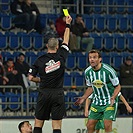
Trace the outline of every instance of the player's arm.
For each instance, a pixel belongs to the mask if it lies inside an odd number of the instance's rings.
[[[39,77],[35,77],[30,74],[29,73],[28,78],[29,80],[34,82],[39,83],[40,82],[40,78]]]
[[[93,92],[93,91],[92,87],[88,87],[88,88],[85,92],[83,96],[78,98],[75,103],[75,105],[79,105],[83,103]]]
[[[85,117],[88,117],[89,109],[89,107],[91,103],[91,99],[87,98],[85,102],[85,112],[84,113]]]
[[[72,19],[70,15],[68,16],[66,16],[66,29],[65,29],[63,43],[64,43],[68,45],[70,33],[70,26]]]
[[[87,99],[93,92],[93,91],[92,87],[88,87],[83,96],[82,97],[82,98]]]
[[[120,99],[124,104],[125,105],[128,112],[131,113],[132,113],[132,109],[126,100],[123,95],[120,95]]]
[[[117,96],[121,89],[120,83],[119,85],[115,86],[115,89],[113,94],[111,98],[111,107],[114,103],[115,99]]]

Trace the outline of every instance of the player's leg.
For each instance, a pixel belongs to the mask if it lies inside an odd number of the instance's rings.
[[[94,133],[95,129],[95,126],[98,120],[90,119],[88,119],[87,126],[86,124],[88,131],[88,133]]]
[[[34,129],[33,133],[42,133],[42,128],[44,124],[45,119],[46,120],[49,120],[50,116],[50,108],[48,108],[49,106],[50,101],[49,98],[49,93],[47,92],[46,94],[44,93],[39,92],[38,99],[37,98],[37,103],[35,112],[35,116]]]
[[[105,130],[106,133],[111,133],[112,131],[112,120],[104,120],[104,124]]]
[[[62,121],[62,120],[66,113],[65,105],[64,96],[64,91],[62,90],[58,91],[54,91],[54,93],[52,93],[52,96],[53,104],[51,108],[52,125],[53,129],[53,133],[61,133]]]
[[[111,133],[112,131],[112,121],[114,120],[114,116],[116,113],[115,106],[114,104],[111,108],[110,105],[107,105],[105,110],[104,113],[104,124],[105,132],[107,133]]]
[[[105,109],[103,107],[92,104],[91,105],[90,110],[88,118],[89,119],[87,125],[88,133],[94,133],[96,124],[98,121],[98,120],[102,120],[103,118],[103,114],[102,110]]]

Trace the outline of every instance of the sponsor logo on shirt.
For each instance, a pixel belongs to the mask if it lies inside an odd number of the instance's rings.
[[[48,66],[46,66],[45,71],[47,73],[53,72],[54,71],[60,68],[60,63],[61,65],[60,61],[55,62],[54,60],[51,60],[45,64]]]
[[[104,84],[101,80],[96,80],[92,82],[92,85],[96,87],[97,88],[101,88],[105,85]]]

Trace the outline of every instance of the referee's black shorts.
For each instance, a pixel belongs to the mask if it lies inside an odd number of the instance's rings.
[[[37,102],[35,113],[35,117],[40,120],[48,120],[50,119],[50,115],[51,115],[51,119],[54,120],[60,120],[64,117],[66,113],[65,106],[64,95],[64,91],[62,90],[46,90],[42,92],[39,92]]]

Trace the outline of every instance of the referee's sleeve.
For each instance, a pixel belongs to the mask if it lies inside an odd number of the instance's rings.
[[[29,74],[33,76],[36,76],[38,72],[38,64],[36,60],[35,62],[31,67],[29,70]]]

